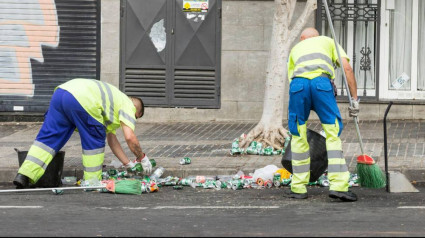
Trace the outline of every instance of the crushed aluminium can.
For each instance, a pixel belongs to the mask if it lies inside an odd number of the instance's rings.
[[[267,180],[264,182],[264,186],[267,188],[271,188],[273,185],[273,184],[272,180]]]
[[[223,189],[224,188],[228,188],[228,182],[223,181],[219,181],[221,182],[221,188]]]
[[[358,175],[356,174],[350,174],[350,178],[348,184],[349,182],[349,187],[353,187],[353,186],[355,187],[359,186],[358,181]]]
[[[181,179],[179,183],[181,185],[185,186],[189,186],[194,182],[190,179]]]
[[[257,178],[256,182],[259,186],[263,186],[264,184],[264,180],[261,178]]]
[[[273,182],[278,181],[280,184],[281,178],[281,174],[279,173],[275,173],[273,177]]]
[[[109,179],[109,176],[108,172],[104,171],[106,172],[102,172],[102,180],[106,180]]]
[[[232,183],[232,189],[235,190],[239,190],[243,188],[243,182],[240,180],[234,180]]]
[[[324,175],[322,175],[322,177],[321,175],[317,181],[318,185],[322,186],[323,187],[329,187],[330,185],[330,183],[328,177]]]
[[[239,141],[240,140],[236,139],[232,142],[232,149],[230,150],[230,154],[233,155],[243,154],[244,150],[245,149],[240,148],[239,145]]]
[[[308,182],[307,186],[308,185],[309,186],[313,186],[318,185],[318,182],[316,181],[312,182]]]
[[[291,178],[287,179],[282,179],[281,182],[282,185],[286,186],[290,185],[291,181]]]
[[[52,189],[52,192],[56,195],[61,195],[65,192],[63,190],[57,189]]]
[[[264,148],[262,152],[262,154],[268,156],[273,155],[273,147],[269,146],[265,148]]]
[[[222,186],[222,182],[220,181],[214,181],[213,183],[215,187],[216,190],[221,190]]]
[[[128,172],[126,171],[121,171],[123,172],[118,172],[116,176],[119,177],[127,177],[128,176]]]
[[[180,164],[183,165],[187,164],[191,164],[191,159],[188,157],[184,157],[186,158],[182,158],[180,161]]]
[[[119,172],[115,169],[110,169],[106,172],[110,175],[108,176],[116,176],[118,173]]]

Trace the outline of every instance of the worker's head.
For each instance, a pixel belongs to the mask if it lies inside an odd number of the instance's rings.
[[[130,97],[130,99],[131,99],[133,103],[136,108],[136,113],[135,115],[136,119],[141,118],[144,114],[144,104],[141,98],[135,97]]]
[[[302,41],[309,38],[316,37],[320,35],[318,31],[314,28],[306,28],[306,30],[305,28],[301,34],[300,39],[300,41]]]

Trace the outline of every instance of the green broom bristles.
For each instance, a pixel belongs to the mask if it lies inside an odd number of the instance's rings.
[[[359,179],[359,183],[362,187],[373,188],[382,188],[386,186],[386,177],[385,175],[377,164],[367,165],[369,164],[363,164],[357,163],[357,171]]]
[[[142,192],[141,188],[141,184],[139,180],[118,180],[114,181],[114,187],[115,187],[113,192],[123,194],[131,194],[140,195]]]

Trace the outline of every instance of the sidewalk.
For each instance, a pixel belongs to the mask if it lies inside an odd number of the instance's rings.
[[[190,175],[207,175],[234,174],[241,169],[246,173],[252,172],[256,169],[271,164],[281,167],[281,156],[261,156],[251,155],[233,156],[229,153],[232,141],[243,133],[248,133],[257,123],[210,122],[206,123],[140,123],[136,127],[136,132],[144,151],[151,159],[155,159],[158,165],[166,169],[164,176],[171,175],[182,177]],[[388,154],[390,170],[402,171],[410,180],[425,181],[425,121],[412,121],[398,120],[387,122],[388,134]],[[26,123],[9,122],[0,124],[0,182],[8,182],[12,181],[18,169],[18,156],[14,149],[28,150],[37,134],[41,124],[36,122]],[[360,128],[363,139],[365,153],[377,160],[379,165],[384,169],[384,154],[383,121],[360,121]],[[81,152],[79,133],[75,133],[62,150],[65,151],[64,175],[82,177]],[[354,125],[351,120],[345,120],[344,129],[341,136],[345,158],[351,172],[355,169],[357,156],[361,153]],[[106,145],[104,165],[108,166],[115,157]],[[128,156],[133,156],[122,136],[120,129],[117,134]],[[309,129],[321,131],[320,121],[313,121],[308,124]],[[191,165],[180,165],[179,160],[184,157],[190,157],[192,161]]]

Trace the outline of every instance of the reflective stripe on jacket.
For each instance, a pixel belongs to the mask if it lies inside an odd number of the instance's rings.
[[[291,51],[288,60],[288,78],[291,82],[293,77],[301,77],[311,79],[318,77],[324,73],[329,75],[331,79],[335,79],[335,74],[334,65],[339,65],[337,52],[333,39],[325,36],[318,36],[303,40],[294,46]],[[345,58],[349,61],[350,60],[344,50],[339,46],[341,57]]]
[[[136,121],[135,115],[136,109],[130,98],[113,85],[93,79],[85,79],[78,78],[69,81],[59,86],[58,87],[70,92],[87,112],[94,118],[101,123],[106,126],[107,133],[115,133],[116,129],[120,127],[120,122],[122,122],[134,130]]]

